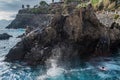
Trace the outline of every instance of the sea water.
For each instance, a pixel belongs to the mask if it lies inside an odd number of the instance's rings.
[[[50,62],[50,67],[47,67],[40,65],[33,67],[28,66],[24,63],[20,62],[12,63],[4,62],[5,56],[14,45],[22,39],[16,37],[24,33],[25,30],[23,29],[15,29],[17,30],[11,29],[1,29],[0,31],[0,35],[2,33],[7,33],[14,36],[7,40],[0,40],[0,80],[120,80],[120,55],[112,57],[102,58],[104,57],[95,59],[85,62],[83,61],[79,66],[72,68],[71,69],[68,64],[69,69],[61,66],[57,66],[60,64],[56,63],[57,60],[55,59],[51,59]],[[106,69],[106,71],[103,71],[98,68],[102,67],[103,65]],[[78,64],[80,63],[78,60]],[[64,65],[66,65],[65,63]]]

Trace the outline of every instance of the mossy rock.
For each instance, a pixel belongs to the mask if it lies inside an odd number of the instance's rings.
[[[115,20],[119,18],[120,16],[119,14],[115,14],[114,17]]]

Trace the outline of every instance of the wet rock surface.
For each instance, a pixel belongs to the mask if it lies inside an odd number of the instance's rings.
[[[11,38],[9,37],[13,37],[12,36],[6,33],[2,33],[4,34],[0,34],[0,40],[5,40]]]
[[[38,28],[30,32],[23,38],[21,42],[20,42],[16,45],[10,51],[6,56],[6,61],[13,61],[17,60],[20,61],[24,61],[31,65],[44,64],[49,58],[53,57],[58,59],[60,61],[58,62],[73,61],[79,59],[92,58],[98,56],[106,56],[111,55],[112,51],[113,50],[118,48],[120,43],[120,33],[119,29],[115,28],[113,29],[108,28],[101,23],[100,22],[97,18],[91,5],[88,5],[88,6],[84,8],[76,9],[71,13],[68,15],[62,15],[61,13],[57,13],[53,18],[50,24],[46,27],[41,29],[42,28]]]
[[[23,34],[16,37],[17,38],[21,38],[25,36],[25,34]]]

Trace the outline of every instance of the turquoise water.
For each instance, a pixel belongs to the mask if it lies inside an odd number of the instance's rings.
[[[57,66],[59,65],[55,62],[58,61],[54,59],[52,60],[51,58],[50,63],[51,61],[50,67],[41,66],[31,67],[25,65],[25,63],[19,63],[21,62],[15,63],[8,63],[3,61],[5,57],[5,56],[8,52],[16,43],[20,41],[20,38],[16,38],[17,36],[22,34],[24,31],[23,29],[13,30],[15,29],[9,30],[5,29],[1,29],[0,32],[0,34],[6,32],[14,36],[9,39],[10,40],[1,40],[0,43],[0,80],[120,80],[120,55],[116,56],[118,57],[101,58],[94,59],[88,62],[82,62],[81,65],[78,66],[73,68],[70,68],[69,65],[63,64],[68,67],[66,68],[63,66]],[[106,71],[102,71],[98,68],[102,66],[106,67]],[[79,63],[81,62],[76,62]]]

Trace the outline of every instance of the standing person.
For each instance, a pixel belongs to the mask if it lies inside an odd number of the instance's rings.
[[[23,4],[22,7],[23,10],[25,8]]]
[[[54,0],[52,0],[52,3],[54,3]]]

